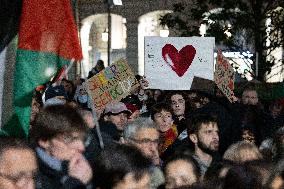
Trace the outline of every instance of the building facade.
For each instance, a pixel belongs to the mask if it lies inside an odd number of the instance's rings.
[[[144,36],[159,36],[162,29],[158,21],[160,16],[168,12],[173,8],[173,4],[181,2],[184,3],[190,3],[190,1],[182,0],[123,0],[123,5],[115,6],[115,5],[110,8],[111,18],[111,34],[110,63],[121,57],[126,58],[135,73],[143,74],[144,57]],[[108,21],[107,17],[109,9],[107,1],[102,0],[90,1],[85,1],[83,0],[78,3],[76,7],[77,16],[77,20],[80,24],[80,34],[84,57],[83,63],[81,66],[82,77],[86,75],[87,71],[93,67],[98,59],[103,59],[107,66],[107,42],[102,40],[102,34],[107,31],[108,27],[107,28]],[[172,37],[175,34],[171,34]]]

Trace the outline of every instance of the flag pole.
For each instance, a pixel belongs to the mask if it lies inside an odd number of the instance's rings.
[[[94,122],[97,135],[99,140],[99,144],[101,149],[104,149],[104,144],[100,129],[100,126],[98,121],[98,117],[96,111],[93,100],[91,98],[90,103],[91,101],[91,106],[93,118]],[[89,87],[87,83],[87,82],[83,83],[85,84],[89,97],[91,95],[89,95],[90,93]]]

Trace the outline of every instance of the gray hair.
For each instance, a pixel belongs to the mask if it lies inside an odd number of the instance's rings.
[[[240,141],[231,145],[225,152],[222,159],[232,161],[238,163],[242,163],[246,161],[256,160],[258,159],[262,159],[262,155],[259,150],[255,144],[244,141]],[[244,156],[245,153],[246,155],[248,151],[252,153],[248,156],[249,155]]]
[[[128,124],[124,129],[123,135],[125,140],[129,140],[134,139],[137,133],[142,129],[148,129],[150,128],[157,129],[156,125],[154,123],[150,118],[140,117],[133,122]]]

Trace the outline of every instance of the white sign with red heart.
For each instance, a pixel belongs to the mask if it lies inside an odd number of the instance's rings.
[[[160,37],[145,37],[145,75],[149,83],[151,89],[174,90],[189,90],[191,86],[194,76],[200,77],[206,79],[213,80],[214,64],[214,54],[215,38],[209,37],[170,37],[166,38]]]

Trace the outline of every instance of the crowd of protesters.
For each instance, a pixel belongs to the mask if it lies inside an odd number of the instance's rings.
[[[107,104],[104,111],[98,118],[98,125],[95,124],[90,101],[90,97],[83,85],[85,79],[79,79],[73,82],[64,78],[58,86],[47,85],[43,90],[35,90],[32,105],[29,139],[0,138],[0,188],[7,189],[30,189],[34,188],[43,189],[77,189],[81,188],[92,189],[149,189],[160,188],[172,189],[176,188],[221,189],[279,189],[284,188],[284,123],[283,104],[278,100],[262,103],[255,89],[249,85],[245,88],[240,96],[235,96],[235,103],[230,103],[216,87],[214,94],[196,90],[184,91],[164,91],[157,89],[147,89],[147,79],[137,76],[141,86],[137,90],[120,101],[114,101]],[[90,78],[101,70],[103,65],[89,72]]]

